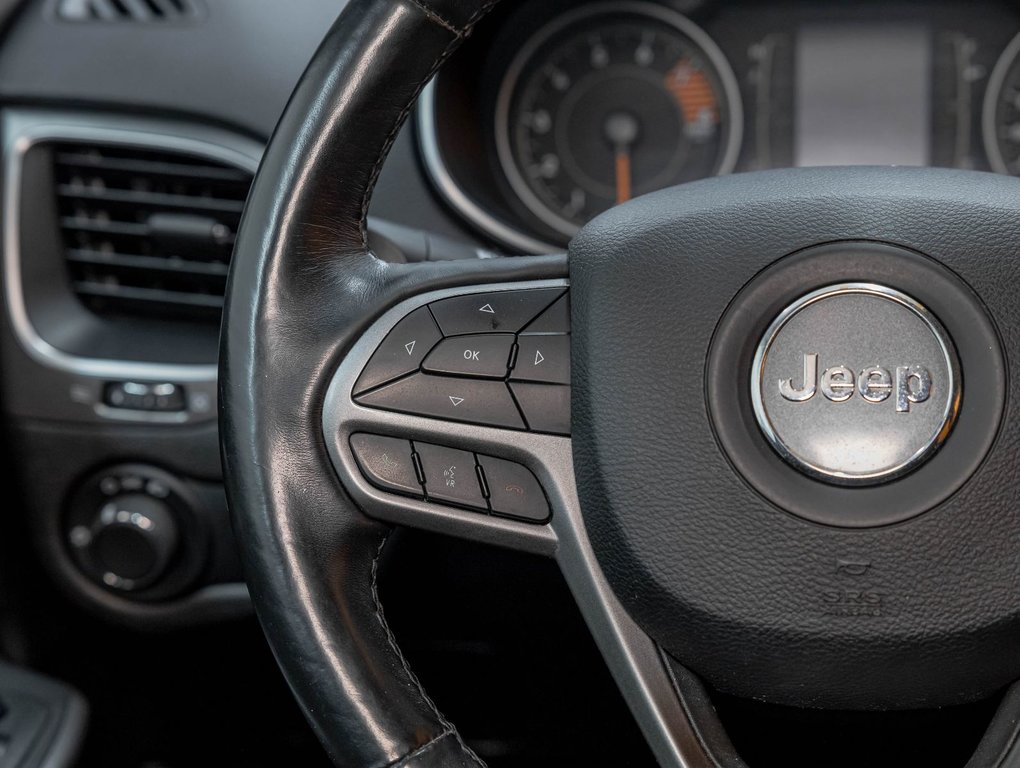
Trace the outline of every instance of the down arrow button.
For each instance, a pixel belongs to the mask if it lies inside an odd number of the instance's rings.
[[[400,379],[357,397],[356,400],[360,405],[443,419],[524,430],[525,424],[504,381],[428,375],[419,373]]]

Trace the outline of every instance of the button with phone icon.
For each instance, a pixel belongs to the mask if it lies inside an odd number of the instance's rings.
[[[539,483],[531,471],[522,465],[501,459],[479,455],[478,462],[483,472],[488,489],[490,506],[494,514],[526,520],[530,522],[545,522],[550,516],[549,504]]]

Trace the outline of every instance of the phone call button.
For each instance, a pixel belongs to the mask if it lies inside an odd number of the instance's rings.
[[[506,460],[479,455],[478,462],[483,471],[489,494],[489,503],[494,514],[517,518],[533,522],[545,522],[550,516],[549,504],[537,479],[526,467]]]

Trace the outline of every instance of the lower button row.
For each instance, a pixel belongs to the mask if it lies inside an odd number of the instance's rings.
[[[547,521],[550,515],[549,505],[541,486],[529,469],[513,462],[436,445],[360,433],[351,437],[351,447],[363,475],[376,487],[402,494],[491,512],[498,515],[539,523]]]

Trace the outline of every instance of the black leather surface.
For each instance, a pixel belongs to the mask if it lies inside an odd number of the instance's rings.
[[[1000,688],[1020,676],[1020,474],[1015,470],[1020,424],[1015,417],[1015,385],[1020,373],[1020,180],[986,174],[910,168],[843,168],[779,171],[719,178],[664,191],[614,209],[583,229],[571,245],[575,464],[586,526],[609,582],[632,616],[680,661],[723,691],[785,704],[845,708],[924,707],[971,700]],[[846,239],[889,241],[926,253],[949,267],[978,293],[1002,336],[1010,384],[998,441],[970,480],[942,505],[900,525],[857,530],[827,527],[795,517],[767,502],[739,476],[717,443],[705,404],[705,361],[718,320],[742,287],[761,270],[785,255],[818,243]],[[965,365],[962,425],[969,403],[987,394],[968,390]],[[864,575],[840,569],[840,560],[868,563]],[[878,615],[852,614],[865,598]],[[750,370],[734,370],[732,375],[750,381]]]
[[[438,22],[417,1],[353,2],[331,31],[296,90],[268,148],[247,205],[232,264],[221,351],[220,396],[224,470],[231,511],[257,613],[287,679],[333,760],[341,766],[424,766],[480,764],[423,691],[401,655],[388,628],[375,591],[376,562],[385,542],[386,529],[363,515],[344,494],[330,466],[321,432],[321,400],[330,375],[345,351],[372,320],[396,302],[427,289],[481,282],[564,276],[566,267],[563,256],[389,266],[368,255],[364,240],[364,216],[371,187],[391,141],[425,80],[454,48],[463,33]],[[439,6],[458,20],[469,6],[465,3]]]
[[[459,34],[464,30],[468,30],[500,0],[428,0],[424,2],[412,0],[425,10],[437,22],[444,25]]]

